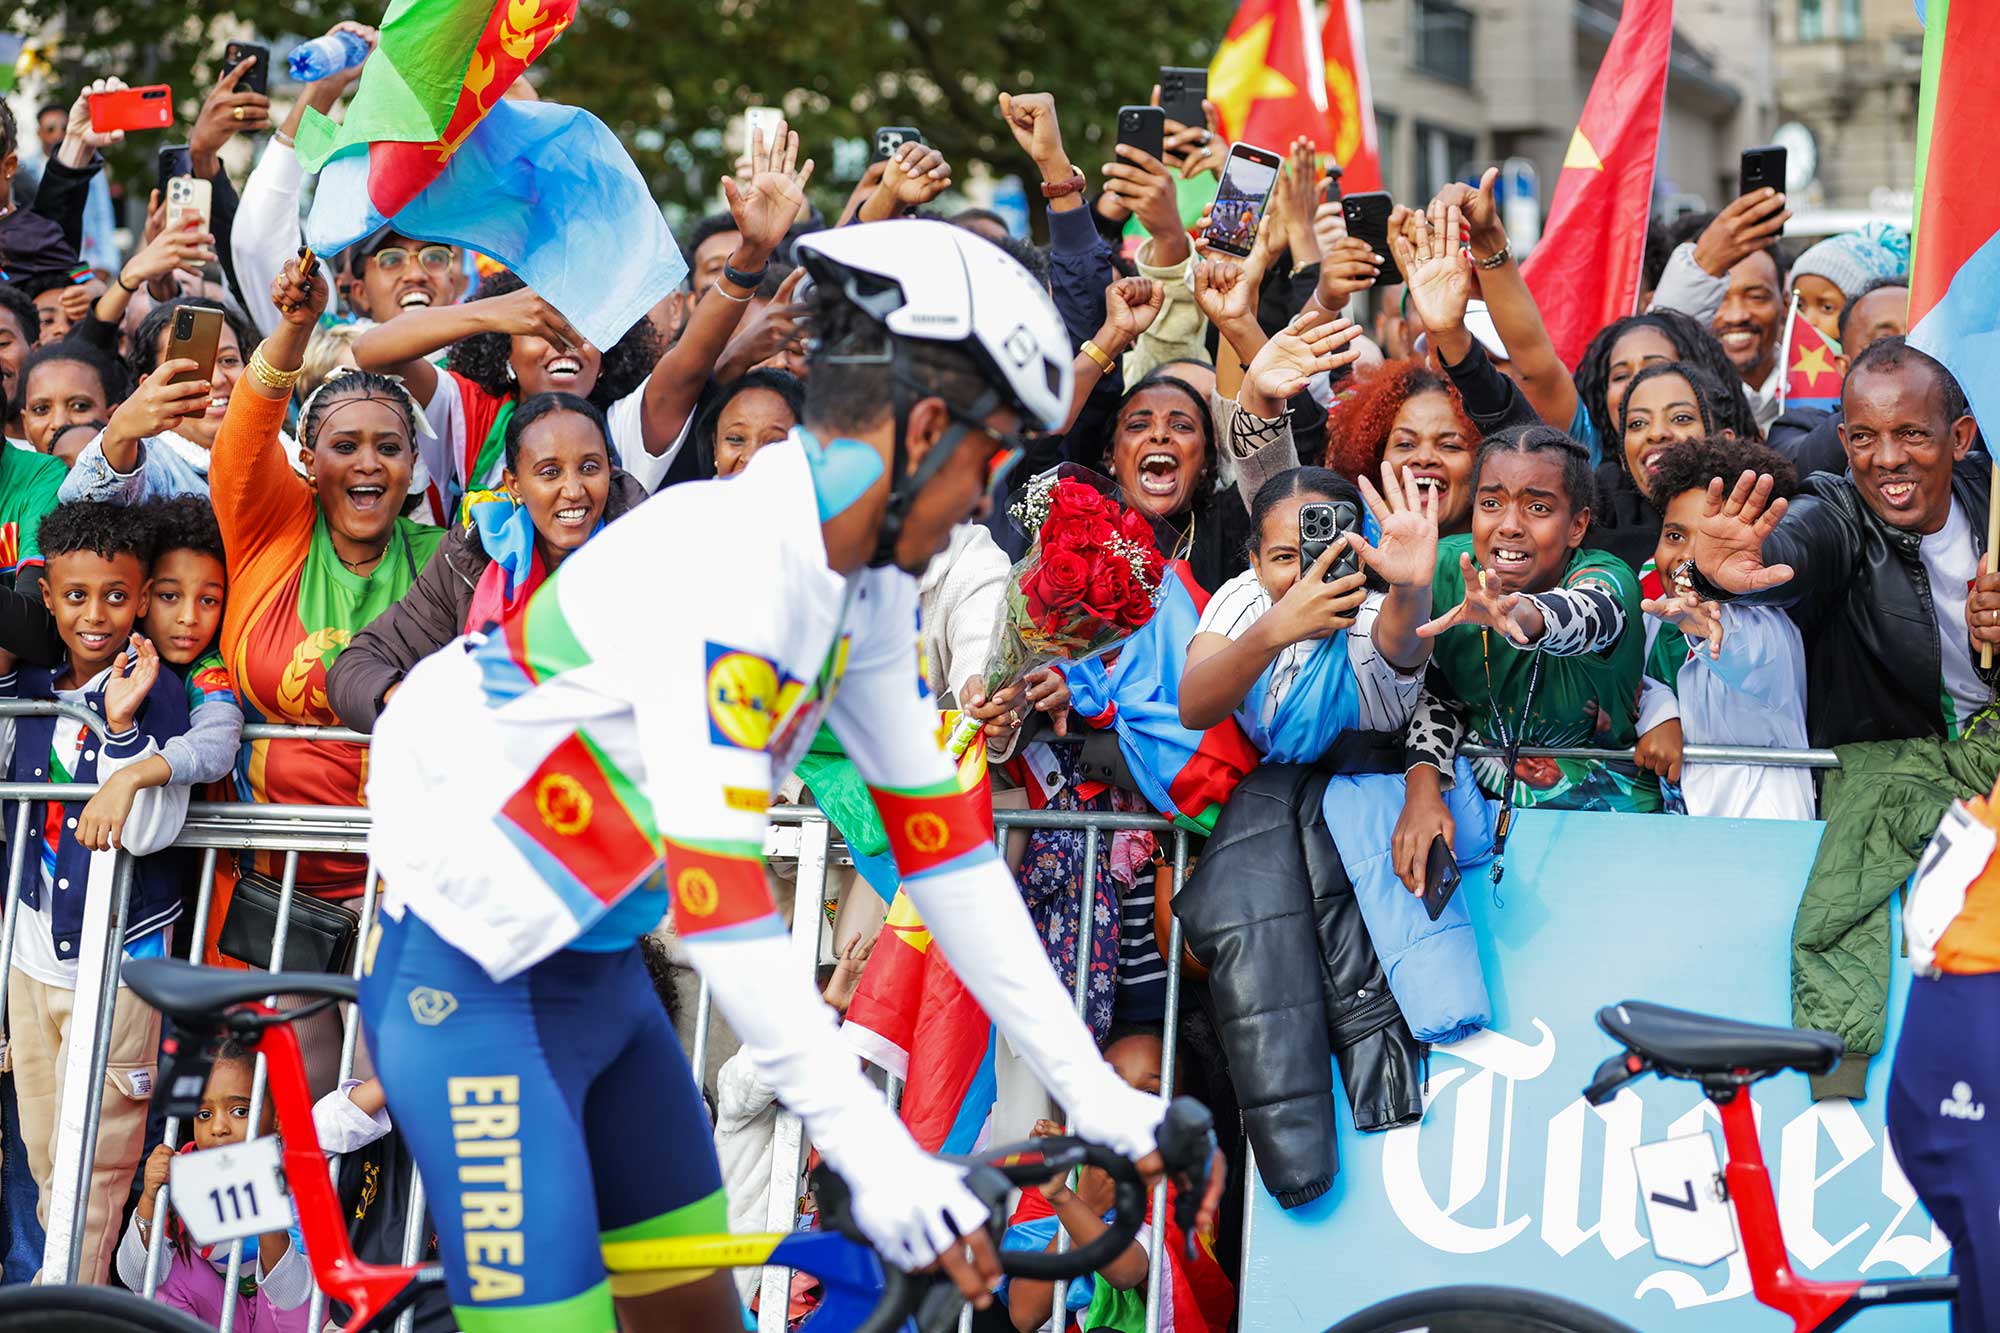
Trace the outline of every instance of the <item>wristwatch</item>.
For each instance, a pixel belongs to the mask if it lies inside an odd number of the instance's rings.
[[[754,292],[760,285],[768,269],[768,259],[765,265],[754,271],[741,270],[726,262],[723,277],[731,283],[741,288]]]
[[[1051,200],[1082,192],[1087,187],[1087,177],[1072,168],[1072,174],[1064,180],[1042,183],[1040,189],[1044,198]]]

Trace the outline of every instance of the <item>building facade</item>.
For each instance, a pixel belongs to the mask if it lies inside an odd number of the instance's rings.
[[[1804,126],[1810,133],[1816,170],[1801,202],[1809,207],[1908,216],[1913,178],[1923,31],[1911,0],[1780,0],[1775,67],[1780,119]]]

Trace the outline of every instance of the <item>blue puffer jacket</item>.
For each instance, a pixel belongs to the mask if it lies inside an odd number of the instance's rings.
[[[1326,788],[1324,812],[1391,991],[1414,1036],[1425,1043],[1449,1043],[1470,1035],[1490,1023],[1491,1007],[1479,960],[1477,941],[1464,900],[1478,878],[1474,873],[1490,862],[1493,837],[1490,807],[1475,783],[1468,760],[1457,760],[1455,785],[1444,797],[1455,825],[1454,849],[1464,881],[1434,923],[1419,898],[1408,891],[1394,872],[1391,837],[1405,800],[1405,778],[1392,774],[1337,774]]]

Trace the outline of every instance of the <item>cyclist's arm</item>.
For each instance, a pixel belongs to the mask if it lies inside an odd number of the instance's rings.
[[[772,773],[767,753],[733,744],[728,734],[747,735],[742,715],[726,715],[712,728],[709,705],[686,691],[657,691],[637,711],[640,744],[648,758],[649,794],[660,828],[675,928],[727,1021],[751,1053],[758,1074],[803,1121],[814,1144],[854,1186],[856,1221],[885,1257],[906,1268],[920,1267],[984,1219],[987,1210],[963,1187],[961,1171],[922,1154],[859,1067],[790,941],[766,883],[762,851]]]
[[[830,708],[829,721],[871,790],[910,900],[968,988],[1067,1111],[1074,1131],[1138,1160],[1153,1152],[1165,1101],[1128,1087],[1104,1061],[1050,964],[1013,881],[995,847],[987,792],[959,793],[955,770],[937,742],[938,712],[918,673],[914,642],[915,582],[902,577],[907,587],[875,609],[868,641],[857,637],[846,676]],[[889,593],[889,580],[880,580],[874,589]]]

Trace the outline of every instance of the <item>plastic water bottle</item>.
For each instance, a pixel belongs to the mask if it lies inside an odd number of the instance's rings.
[[[289,71],[293,79],[300,82],[318,81],[361,64],[371,51],[367,42],[351,32],[336,31],[305,42],[292,49],[288,58]]]

